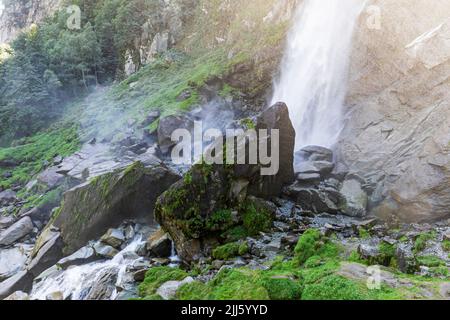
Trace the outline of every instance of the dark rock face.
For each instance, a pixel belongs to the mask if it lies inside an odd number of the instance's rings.
[[[295,144],[295,130],[289,117],[289,112],[286,104],[280,102],[265,110],[257,119],[256,130],[265,129],[269,130],[269,136],[272,129],[279,129],[279,156],[280,164],[278,173],[275,175],[259,176],[260,181],[250,184],[249,193],[257,197],[265,198],[274,196],[278,196],[281,192],[283,186],[288,184],[294,181],[294,160],[293,156]],[[270,137],[267,145],[270,147]],[[273,151],[270,149],[269,153]]]
[[[172,241],[169,237],[169,235],[160,229],[148,239],[147,244],[147,250],[153,254],[158,257],[165,258],[170,256],[172,248]]]
[[[125,219],[135,219],[144,221],[148,223],[154,223],[152,214],[157,197],[179,179],[178,175],[161,165],[156,165],[146,168],[139,161],[131,166],[96,178],[65,193],[62,206],[58,215],[54,222],[55,226],[60,229],[62,238],[65,244],[65,255],[70,254],[81,248],[90,240],[98,238],[110,228],[118,227]]]
[[[188,118],[183,116],[177,115],[171,115],[173,116],[168,116],[161,119],[160,120],[157,132],[158,134],[158,143],[160,148],[163,153],[167,153],[175,144],[171,139],[172,133],[177,129],[186,129],[190,130],[193,126],[193,122]]]
[[[292,182],[294,178],[293,163],[293,155],[295,139],[295,132],[289,118],[288,110],[285,104],[278,103],[265,111],[259,116],[256,125],[256,129],[268,129],[268,147],[272,138],[272,129],[279,129],[280,162],[278,174],[263,176],[260,171],[264,167],[260,164],[208,165],[203,163],[194,165],[184,178],[175,184],[159,198],[155,211],[155,217],[164,230],[168,232],[176,245],[177,251],[181,258],[188,262],[195,260],[200,256],[206,254],[221,241],[221,235],[228,230],[242,223],[245,214],[252,208],[257,212],[254,219],[270,223],[274,210],[269,205],[261,207],[264,200],[259,201],[259,198],[267,198],[280,195],[284,185]],[[251,139],[241,139],[244,143],[247,158],[247,147]]]

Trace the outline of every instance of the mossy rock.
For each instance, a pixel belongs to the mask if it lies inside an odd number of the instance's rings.
[[[140,297],[144,298],[146,300],[161,300],[160,296],[156,294],[156,291],[165,283],[169,281],[182,281],[189,275],[184,271],[178,268],[173,268],[164,266],[162,267],[155,267],[148,270],[145,277],[144,281],[140,284],[138,289]]]
[[[71,254],[91,240],[98,238],[110,228],[118,227],[125,219],[133,219],[148,223],[154,223],[153,210],[157,197],[179,179],[179,176],[163,166],[157,165],[146,167],[140,162],[136,163],[124,169],[119,169],[113,172],[97,177],[92,180],[70,190],[64,194],[62,206],[54,220],[54,225],[60,229],[65,245],[65,254]]]

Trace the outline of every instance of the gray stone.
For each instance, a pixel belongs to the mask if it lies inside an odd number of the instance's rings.
[[[45,238],[41,238],[40,241],[35,248],[33,253],[31,257],[31,261],[28,265],[27,269],[35,278],[44,271],[49,268],[55,264],[60,260],[63,255],[63,242],[60,233],[56,232],[49,232]]]
[[[320,173],[298,173],[296,177],[297,180],[303,182],[309,182],[318,181],[322,178],[321,177]]]
[[[25,270],[20,272],[4,281],[0,283],[0,300],[1,300],[9,296],[13,293],[20,290],[24,292],[28,292],[32,289],[33,276],[29,272]]]
[[[6,190],[1,192],[0,193],[0,204],[1,206],[5,206],[13,203],[17,201],[18,201],[16,192],[15,192],[11,190]]]
[[[145,277],[146,274],[149,269],[142,269],[133,273],[133,278],[136,282],[140,282],[144,281]]]
[[[15,223],[5,230],[0,233],[0,246],[8,246],[16,242],[27,235],[32,232],[33,228],[33,223],[29,217],[24,217]]]
[[[57,167],[50,167],[38,175],[37,180],[39,184],[45,186],[46,190],[50,190],[55,188],[62,184],[64,182],[65,176],[56,172],[60,169]]]
[[[156,293],[160,296],[165,300],[170,300],[174,298],[179,288],[185,284],[187,284],[192,282],[195,280],[191,277],[188,277],[181,281],[169,281],[165,283],[159,288],[158,289]]]
[[[54,292],[47,295],[46,298],[47,301],[60,301],[64,300],[64,296],[62,292],[58,291],[56,292]]]
[[[12,276],[18,272],[24,270],[27,260],[31,250],[30,246],[21,245],[8,249],[0,250],[0,282]]]
[[[11,226],[15,221],[14,217],[10,216],[0,216],[0,230],[3,229],[5,229]]]
[[[124,235],[126,240],[130,240],[134,238],[136,234],[133,226],[131,225],[129,225],[125,227],[124,231]]]
[[[358,252],[361,257],[362,258],[366,260],[373,261],[377,260],[380,254],[379,248],[378,244],[360,244],[358,248]]]
[[[80,265],[87,264],[96,260],[99,258],[93,248],[89,246],[87,246],[80,249],[76,252],[73,254],[58,261],[57,265],[61,268],[66,269],[71,266],[76,266]]]
[[[315,161],[314,163],[313,161],[313,165],[323,176],[332,172],[335,166],[334,163],[326,161]]]
[[[30,298],[28,294],[21,291],[17,291],[15,292],[3,300],[8,301],[25,301],[30,300]]]
[[[158,136],[158,143],[160,148],[163,153],[167,153],[175,144],[171,139],[172,134],[175,130],[180,129],[185,129],[190,130],[193,126],[193,121],[186,117],[181,115],[171,115],[160,119],[157,132]]]
[[[295,167],[295,169],[296,173],[307,174],[315,174],[320,173],[320,172],[317,167],[314,166],[313,163],[312,163],[308,161],[302,161],[300,164]]]
[[[302,148],[300,151],[296,152],[296,157],[300,158],[301,159],[313,161],[323,161],[332,162],[333,160],[333,152],[329,149],[323,147],[317,146],[309,146]]]
[[[160,257],[165,258],[170,256],[171,254],[172,245],[172,241],[167,233],[166,233],[161,229],[151,235],[147,242],[147,250],[149,251],[158,257]]]
[[[344,181],[340,190],[343,201],[340,206],[340,210],[346,215],[353,217],[364,217],[367,213],[368,197],[366,192],[364,191],[360,182],[354,179]]]
[[[109,229],[106,234],[102,236],[101,240],[102,242],[111,246],[115,248],[120,248],[120,247],[125,240],[124,232],[120,229]]]
[[[97,255],[98,255],[105,258],[111,259],[116,255],[120,252],[119,251],[111,246],[103,244],[104,243],[98,242],[93,247]]]
[[[88,300],[109,300],[116,288],[115,285],[119,269],[115,267],[111,267],[113,268],[106,269],[100,272],[100,274],[95,279],[93,285],[89,291],[85,299]]]

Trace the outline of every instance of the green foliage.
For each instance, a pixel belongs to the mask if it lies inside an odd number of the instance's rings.
[[[224,210],[220,210],[214,213],[208,218],[206,222],[206,226],[209,230],[214,231],[225,230],[231,227],[234,223],[232,217],[232,212],[229,208]]]
[[[445,251],[449,252],[450,250],[450,240],[444,240],[442,243],[442,249]]]
[[[267,291],[271,300],[299,300],[302,294],[303,288],[301,281],[292,279],[286,276],[272,276],[274,277],[269,277],[263,280],[263,284]]]
[[[256,126],[253,120],[249,118],[244,118],[246,119],[243,119],[239,122],[243,125],[248,129],[255,129],[256,127]]]
[[[295,254],[295,258],[299,265],[301,265],[307,261],[311,257],[315,255],[320,249],[322,245],[319,241],[320,241],[321,237],[320,231],[316,229],[309,229],[300,237],[298,242],[294,250]]]
[[[427,255],[425,256],[421,256],[417,257],[418,264],[422,266],[431,267],[436,267],[445,266],[445,262],[436,256]]]
[[[249,202],[243,207],[241,215],[242,215],[243,225],[246,230],[248,235],[252,236],[257,234],[261,231],[265,231],[269,229],[272,225],[272,218],[269,212],[265,209],[261,208],[257,208],[253,203]]]
[[[144,298],[148,297],[149,299],[153,297],[154,299],[157,290],[160,286],[166,282],[171,281],[180,281],[186,278],[188,275],[186,272],[178,268],[162,267],[155,267],[148,270],[146,274],[145,279],[139,286],[139,295]]]
[[[370,238],[370,234],[368,230],[364,228],[362,228],[362,227],[358,229],[359,235],[360,238],[362,239],[366,239]]]
[[[395,267],[396,265],[395,255],[396,251],[396,246],[383,241],[382,241],[379,246],[379,255],[377,263],[382,265]]]
[[[2,180],[1,185],[4,189],[16,185],[22,185],[28,182],[36,174],[42,171],[45,167],[45,163],[51,163],[54,157],[60,155],[64,157],[69,155],[78,150],[80,143],[78,139],[78,128],[73,125],[68,124],[52,128],[45,132],[33,136],[29,138],[25,138],[17,142],[17,146],[8,148],[0,148],[0,161],[8,160],[18,164],[10,169],[4,168],[0,168],[0,174],[2,175],[6,172],[12,172],[12,177]]]
[[[328,275],[321,279],[317,282],[306,286],[303,292],[302,297],[303,300],[362,300],[365,298],[364,294],[359,286],[350,280],[338,275]]]
[[[261,280],[259,272],[246,269],[225,269],[220,271],[213,280],[206,284],[198,282],[193,282],[182,286],[177,293],[177,298],[181,300],[269,300],[269,295]]]
[[[435,232],[431,231],[432,232],[423,233],[419,235],[416,239],[414,243],[414,253],[419,253],[425,249],[429,240],[435,239],[436,235]]]
[[[225,260],[229,260],[239,255],[243,255],[247,253],[249,249],[248,244],[245,240],[244,242],[236,242],[230,243],[220,246],[216,248],[212,251],[212,257],[216,259]]]

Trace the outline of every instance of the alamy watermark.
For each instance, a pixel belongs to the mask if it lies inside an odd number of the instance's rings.
[[[81,10],[79,6],[75,5],[72,5],[67,7],[66,11],[69,16],[67,20],[67,28],[70,30],[80,30],[81,28]]]
[[[172,163],[179,165],[191,165],[201,160],[207,164],[230,165],[234,164],[241,165],[261,165],[260,173],[264,176],[275,175],[278,173],[280,160],[279,147],[280,134],[278,129],[250,129],[246,130],[242,129],[227,129],[224,135],[223,130],[212,128],[205,130],[202,121],[195,121],[193,133],[186,129],[176,129],[171,136],[171,141],[177,143],[171,152]]]

